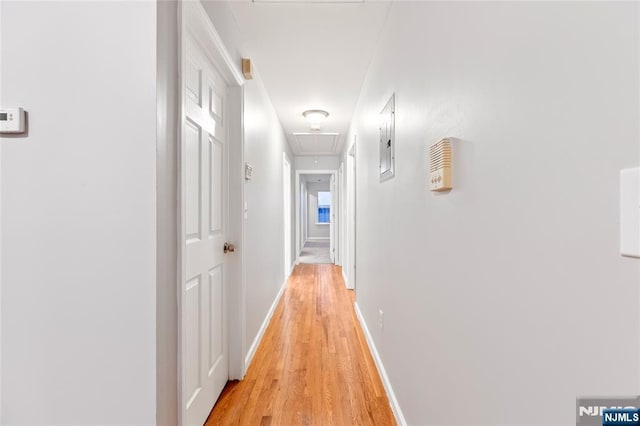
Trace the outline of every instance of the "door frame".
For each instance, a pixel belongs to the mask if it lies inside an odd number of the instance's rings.
[[[330,258],[334,265],[338,265],[338,246],[337,242],[338,228],[337,223],[339,219],[335,212],[339,212],[339,208],[336,207],[339,206],[337,185],[338,177],[338,173],[331,175],[330,180],[330,197],[331,201],[330,216],[330,221],[329,225],[330,231]]]
[[[345,262],[343,262],[343,275],[348,289],[356,290],[356,279],[357,273],[356,269],[357,249],[356,239],[357,225],[356,215],[357,205],[357,137],[358,136],[354,135],[352,144],[345,151],[346,153],[343,164],[345,165],[347,176],[344,183],[345,199],[344,211],[345,227],[344,244]]]
[[[200,2],[179,2],[178,12],[179,18],[178,44],[179,66],[179,116],[177,175],[177,227],[178,235],[176,240],[178,259],[176,283],[177,301],[178,361],[177,365],[178,383],[178,404],[179,422],[183,425],[184,407],[182,383],[184,378],[182,369],[183,347],[182,314],[184,310],[181,288],[185,280],[185,252],[182,237],[185,225],[181,210],[185,195],[183,189],[185,178],[184,158],[182,158],[183,134],[185,127],[185,92],[186,46],[188,41],[199,45],[203,53],[224,79],[228,87],[226,107],[229,128],[228,141],[228,195],[229,241],[234,243],[237,247],[235,255],[228,260],[229,290],[226,299],[229,314],[227,319],[229,358],[229,379],[241,379],[246,372],[245,357],[245,310],[246,288],[245,284],[244,225],[243,215],[244,193],[243,165],[244,161],[244,133],[243,129],[244,107],[244,80],[239,68],[230,55]]]
[[[284,260],[283,264],[284,272],[284,279],[286,280],[292,272],[292,262],[291,256],[293,249],[291,242],[291,227],[292,223],[291,212],[291,207],[292,185],[291,176],[292,164],[285,151],[283,153],[283,220],[284,224],[283,231],[283,239],[284,247],[283,254]]]
[[[296,251],[296,258],[295,263],[300,264],[300,259],[299,259],[302,248],[300,242],[301,228],[300,205],[300,175],[322,175],[331,174],[337,182],[337,177],[338,169],[332,170],[296,170],[295,177],[295,211]],[[340,229],[340,217],[339,215],[341,207],[339,201],[340,189],[337,184],[335,190],[336,192],[335,197],[337,202],[335,202],[336,206],[332,206],[333,210],[335,207],[335,213],[334,234],[338,232],[337,230]],[[334,247],[337,242],[334,235]]]
[[[336,265],[343,266],[345,262],[344,251],[343,252],[345,246],[344,241],[345,236],[346,222],[344,219],[344,215],[346,211],[346,204],[345,200],[346,196],[346,192],[344,189],[344,170],[345,164],[341,161],[338,171],[336,187],[338,188],[337,197],[339,197],[340,213],[341,214],[339,219],[342,226],[339,226],[337,238]]]

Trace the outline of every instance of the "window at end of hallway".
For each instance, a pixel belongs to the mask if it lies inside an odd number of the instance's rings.
[[[323,192],[321,190],[318,194],[318,209],[317,224],[330,224],[330,217],[331,199],[330,192]]]

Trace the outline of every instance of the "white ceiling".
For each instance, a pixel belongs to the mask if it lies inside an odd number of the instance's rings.
[[[331,175],[329,174],[301,174],[301,179],[305,180],[308,183],[326,183],[330,182]]]
[[[243,54],[251,59],[267,90],[295,155],[336,155],[342,151],[344,140],[368,66],[373,56],[379,35],[384,25],[390,6],[389,2],[345,3],[308,2],[304,3],[271,3],[261,0],[257,2],[245,1],[232,1],[231,6],[245,42]],[[309,109],[322,109],[328,111],[330,115],[322,125],[320,133],[332,133],[328,135],[310,135],[309,123],[302,116],[302,112]]]

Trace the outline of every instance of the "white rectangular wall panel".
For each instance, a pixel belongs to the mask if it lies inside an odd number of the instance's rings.
[[[209,364],[208,369],[213,370],[223,354],[223,337],[224,333],[223,328],[225,321],[223,314],[224,307],[223,304],[223,276],[222,265],[219,265],[209,271],[209,296],[210,310],[209,308],[210,318],[209,325],[210,333]]]
[[[190,62],[187,67],[186,79],[187,93],[191,100],[197,105],[201,105],[201,96],[202,98],[201,90],[202,86],[201,82],[202,78],[202,72],[200,68],[194,63]]]
[[[188,313],[186,320],[186,350],[185,355],[187,360],[186,365],[187,366],[185,374],[188,399],[187,405],[191,405],[192,401],[200,390],[201,384],[199,372],[201,368],[199,355],[201,349],[199,336],[201,332],[200,319],[200,311],[199,306],[201,286],[200,285],[200,278],[198,276],[186,284],[186,309]]]
[[[620,174],[620,253],[625,256],[640,257],[640,168],[623,169]]]
[[[187,191],[186,192],[186,227],[187,239],[200,238],[201,214],[201,180],[200,176],[201,170],[201,130],[199,126],[191,121],[187,121],[185,142],[186,148],[186,158],[185,162]]]
[[[223,205],[223,146],[220,141],[210,136],[209,138],[210,160],[211,164],[210,173],[210,192],[209,190],[210,206],[209,210],[210,218],[210,235],[222,232],[222,221],[223,217],[222,213]]]

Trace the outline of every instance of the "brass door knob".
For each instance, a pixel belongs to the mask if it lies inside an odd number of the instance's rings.
[[[230,252],[233,253],[235,252],[235,247],[233,244],[226,242],[225,242],[223,251],[224,251],[225,254]]]

